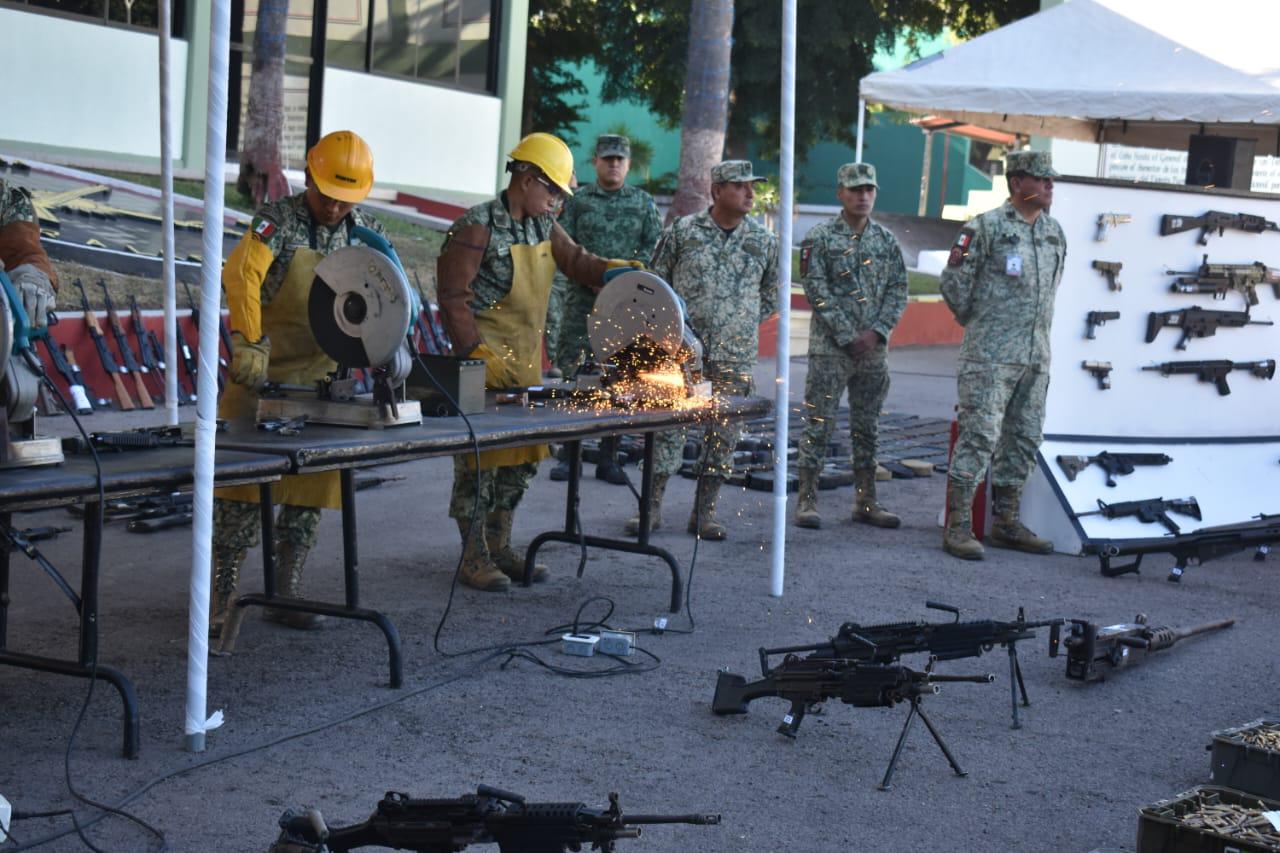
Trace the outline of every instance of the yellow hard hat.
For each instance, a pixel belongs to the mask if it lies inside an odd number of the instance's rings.
[[[349,131],[337,131],[325,135],[308,151],[306,160],[310,175],[320,191],[328,197],[347,203],[359,203],[367,197],[373,185],[373,156],[368,144],[356,133]]]
[[[512,160],[531,163],[539,168],[544,174],[549,179],[567,195],[572,195],[571,182],[574,164],[572,152],[562,140],[551,134],[538,132],[526,135],[508,155]]]

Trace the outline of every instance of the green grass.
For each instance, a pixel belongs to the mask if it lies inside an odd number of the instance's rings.
[[[939,279],[935,276],[916,272],[908,271],[908,291],[911,296],[928,295],[939,295]],[[792,257],[792,280],[794,285],[799,285],[801,278],[799,267],[799,251],[795,250]]]

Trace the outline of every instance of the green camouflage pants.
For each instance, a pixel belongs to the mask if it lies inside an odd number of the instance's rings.
[[[260,505],[256,503],[215,498],[213,502],[213,548],[215,565],[229,569],[234,566],[238,569],[249,549],[257,547],[261,540],[261,520]],[[275,544],[288,543],[300,550],[309,550],[317,541],[321,510],[313,507],[304,507],[284,504],[280,506],[274,525]],[[217,591],[227,594],[235,590],[239,572],[224,572],[217,575]]]
[[[889,389],[889,378],[885,346],[879,345],[856,360],[843,353],[809,356],[804,397],[804,428],[799,443],[798,468],[820,468],[825,464],[827,445],[833,428],[841,396],[847,388],[849,399],[849,413],[852,465],[855,470],[873,468],[876,464],[878,418]]]
[[[468,468],[465,461],[470,457],[461,455],[454,457],[454,481],[449,510],[450,517],[460,520],[470,520],[479,495],[479,516],[482,521],[491,513],[502,510],[514,510],[537,474],[538,463],[530,462],[484,470],[477,472]]]
[[[544,337],[545,349],[549,359],[555,366],[559,367],[558,354],[560,337],[563,324],[565,294],[571,283],[562,274],[556,273],[552,283],[544,329]]]
[[[584,360],[593,357],[587,331],[587,319],[594,306],[595,294],[572,282],[567,282],[562,297],[557,341],[552,360],[568,379]]]
[[[1041,442],[1049,373],[1039,367],[962,361],[958,377],[958,437],[950,467],[950,478],[964,484],[975,484],[981,480],[990,464],[993,485],[1021,487],[1029,474]]]
[[[741,421],[729,423],[713,421],[705,425],[702,449],[698,460],[699,470],[707,476],[727,479],[732,474],[732,457],[742,433]],[[751,364],[717,364],[709,362],[704,365],[704,377],[711,381],[713,393],[718,396],[748,396],[755,391]],[[679,472],[682,462],[687,429],[683,428],[658,433],[655,440],[654,473],[660,476],[670,476]]]

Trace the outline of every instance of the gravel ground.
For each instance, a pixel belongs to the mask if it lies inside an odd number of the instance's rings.
[[[821,532],[788,528],[786,596],[768,596],[772,500],[768,494],[731,489],[722,499],[732,538],[698,546],[692,581],[693,634],[640,635],[639,645],[662,659],[656,671],[607,679],[564,679],[531,662],[448,658],[432,649],[457,557],[457,532],[447,516],[450,461],[431,459],[386,470],[408,476],[360,495],[361,597],[393,619],[404,642],[405,689],[388,690],[385,645],[370,625],[332,623],[316,634],[294,632],[249,618],[234,656],[209,661],[209,707],[227,716],[199,756],[183,752],[189,530],[138,536],[110,528],[104,542],[100,659],[133,677],[142,703],[143,752],[137,762],[120,759],[120,704],[111,689],[96,689],[70,759],[71,782],[89,798],[112,803],[156,777],[218,758],[222,761],[155,786],[130,804],[129,811],[163,831],[172,850],[266,850],[285,806],[316,805],[334,825],[363,821],[388,789],[423,797],[457,797],[484,783],[520,792],[533,801],[576,800],[599,806],[616,790],[626,811],[722,813],[719,827],[655,827],[620,850],[811,851],[876,850],[1087,851],[1097,847],[1134,847],[1138,807],[1208,781],[1208,732],[1277,712],[1277,603],[1274,565],[1241,555],[1190,570],[1182,585],[1167,584],[1159,557],[1142,575],[1106,580],[1091,559],[991,551],[985,563],[960,563],[939,551],[936,521],[944,487],[941,476],[883,484],[881,500],[903,516],[903,528],[886,532],[846,521],[851,489],[821,493],[827,524]],[[1019,648],[1031,701],[1021,731],[1010,730],[1007,660],[1002,651],[941,665],[942,673],[995,673],[995,685],[948,684],[925,706],[969,776],[956,778],[921,726],[913,728],[890,793],[876,790],[907,710],[829,706],[791,741],[774,733],[786,705],[761,699],[743,717],[717,718],[708,710],[718,668],[754,675],[757,647],[824,640],[841,622],[933,618],[926,599],[955,604],[966,618],[1082,617],[1113,623],[1147,612],[1153,623],[1180,626],[1234,616],[1240,621],[1228,631],[1187,641],[1101,684],[1066,682],[1063,661],[1048,659],[1046,632]],[[666,606],[668,576],[660,560],[593,550],[578,580],[578,550],[558,544],[543,550],[554,575],[548,583],[499,595],[458,589],[439,643],[448,653],[493,643],[540,639],[594,595],[613,600],[613,625],[647,626]],[[87,689],[80,680],[0,667],[0,792],[24,813],[70,806],[62,758]],[[8,644],[13,650],[74,656],[74,611],[33,563],[14,558]],[[936,416],[945,404],[953,351],[895,353],[894,367],[911,373],[911,398],[890,399],[890,410]],[[308,592],[331,600],[342,599],[339,516],[329,512],[308,571]],[[518,541],[562,523],[564,485],[548,481],[546,464],[517,517]],[[582,514],[588,532],[615,533],[634,505],[626,489],[588,480]],[[667,527],[654,537],[689,569],[695,542],[682,529],[694,495],[691,481],[675,480],[667,496]],[[137,825],[113,817],[87,830],[101,850],[148,850],[160,845]],[[41,547],[73,579],[81,541],[75,532]],[[68,827],[65,819],[34,819],[13,826],[22,842]],[[70,522],[60,509],[17,517],[23,526]],[[549,647],[538,654],[552,664],[588,666]],[[257,557],[246,567],[245,590],[259,589]],[[334,721],[328,728],[259,750],[253,748]],[[81,849],[73,835],[46,849]]]

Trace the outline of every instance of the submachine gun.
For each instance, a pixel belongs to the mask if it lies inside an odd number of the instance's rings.
[[[654,815],[626,815],[621,812],[617,793],[610,793],[608,808],[593,808],[579,802],[551,803],[528,803],[523,796],[480,784],[475,794],[451,799],[414,799],[403,793],[389,792],[366,821],[352,826],[329,828],[315,808],[302,813],[287,810],[280,819],[281,834],[268,853],[338,853],[368,846],[434,853],[454,853],[475,844],[497,844],[502,853],[558,853],[588,849],[613,853],[617,840],[640,838],[643,826],[665,824],[719,825],[720,814]]]
[[[979,620],[960,622],[958,607],[927,600],[926,608],[953,614],[953,622],[935,623],[917,620],[864,626],[854,622],[843,623],[834,637],[824,643],[760,649],[762,675],[770,675],[769,657],[809,652],[813,658],[842,659],[880,663],[894,663],[907,654],[924,653],[939,661],[977,657],[999,645],[1008,650],[1011,687],[1012,728],[1021,728],[1018,706],[1018,693],[1025,708],[1030,705],[1016,652],[1016,642],[1035,638],[1037,628],[1062,626],[1063,618],[1031,622],[1026,620],[1024,610],[1020,607],[1015,621]]]
[[[957,776],[966,775],[922,707],[923,697],[939,693],[938,683],[992,683],[995,677],[991,674],[964,676],[936,675],[932,673],[933,659],[922,672],[898,664],[873,663],[812,655],[803,658],[789,653],[778,666],[767,672],[763,678],[749,683],[743,676],[725,671],[719,671],[712,707],[714,713],[721,716],[747,714],[749,702],[759,698],[776,697],[788,700],[792,705],[776,730],[793,739],[808,709],[833,698],[854,707],[892,707],[902,702],[909,702],[911,707],[880,786],[882,790],[890,789],[893,774],[907,736],[916,716],[920,716]]]
[[[1236,620],[1226,619],[1181,629],[1149,626],[1146,615],[1138,614],[1134,623],[1124,623],[1102,626],[1084,620],[1072,619],[1070,633],[1061,641],[1067,656],[1066,675],[1068,679],[1092,682],[1105,681],[1104,668],[1119,669],[1135,663],[1139,652],[1146,654],[1166,649],[1182,639],[1231,627]],[[1053,628],[1050,641],[1050,657],[1056,657],[1058,653],[1057,635],[1059,629]]]

